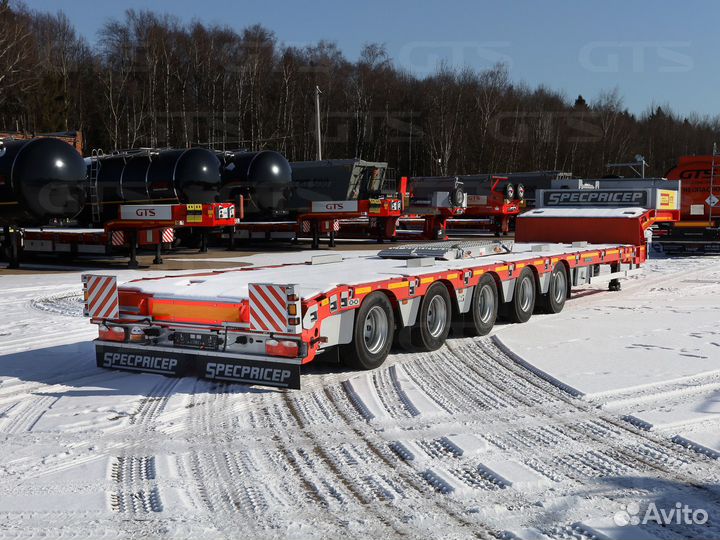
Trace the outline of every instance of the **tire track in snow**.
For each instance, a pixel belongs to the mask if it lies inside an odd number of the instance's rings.
[[[411,506],[419,512],[435,511],[452,521],[444,531],[445,535],[471,536],[484,539],[501,538],[501,533],[465,516],[466,510],[457,502],[433,495],[433,489],[417,471],[402,460],[390,449],[387,441],[383,439],[365,422],[357,411],[345,386],[324,387],[324,393],[338,415],[367,450],[382,467],[393,472],[403,483],[412,502],[418,504]],[[405,533],[412,534],[412,530]]]
[[[135,516],[140,516],[164,511],[158,487],[154,482],[156,478],[155,456],[142,456],[122,455],[114,458],[111,464],[109,474],[111,480],[118,484],[117,489],[108,493],[109,506],[112,511]]]
[[[163,378],[163,379],[152,388],[145,397],[141,399],[135,412],[130,415],[129,422],[130,426],[141,426],[147,429],[155,429],[152,424],[154,420],[165,408],[173,390],[177,386],[181,380],[180,378]]]
[[[26,431],[30,431],[40,419],[60,398],[56,396],[40,395],[31,395],[12,408],[6,419],[5,425],[0,430],[5,433],[10,434]]]
[[[664,480],[688,486],[714,498],[720,507],[720,492],[695,477],[677,470],[677,463],[682,462],[704,464],[706,458],[665,439],[643,431],[616,417],[597,410],[594,426],[584,422],[579,424],[567,421],[550,414],[547,420],[561,423],[563,428],[574,432],[577,437],[584,438],[607,449],[598,452],[589,460],[597,466],[597,460],[602,459],[608,462],[618,462],[629,470],[637,472],[651,472]],[[581,412],[588,412],[589,406],[580,400],[564,392],[539,376],[516,363],[509,354],[495,343],[486,338],[474,340],[470,353],[476,356],[485,355],[479,360],[488,368],[488,358],[496,364],[495,370],[486,369],[487,379],[499,392],[512,393],[518,399],[529,405],[532,401],[522,386],[531,387],[536,391],[563,401],[568,407]],[[450,344],[448,348],[456,356],[462,360],[462,356],[468,352],[468,347]],[[477,365],[468,361],[468,366],[474,370],[478,369]]]

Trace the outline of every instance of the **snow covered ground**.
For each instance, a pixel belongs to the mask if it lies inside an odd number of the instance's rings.
[[[454,339],[436,353],[393,354],[381,369],[365,373],[344,372],[328,365],[312,366],[303,376],[304,390],[294,392],[96,369],[90,341],[96,332],[81,316],[79,271],[0,276],[0,538],[71,537],[266,538],[374,537],[617,538],[720,538],[720,258],[650,260],[646,274],[625,282],[622,293],[581,291],[558,316],[537,315],[526,325],[500,324],[487,339]],[[669,511],[678,503],[708,512],[707,524],[632,524],[652,504]],[[237,260],[260,264],[279,260],[280,253]],[[121,281],[136,277],[140,272],[117,271]]]

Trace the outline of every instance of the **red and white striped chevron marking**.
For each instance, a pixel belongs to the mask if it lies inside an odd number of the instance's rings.
[[[166,228],[162,230],[162,242],[167,243],[172,243],[174,240],[174,229],[170,228]]]
[[[114,246],[123,246],[125,243],[124,232],[122,231],[113,231],[111,235],[111,244]]]
[[[84,297],[85,301],[84,310],[84,315],[94,318],[101,319],[114,319],[119,317],[119,302],[117,290],[117,281],[115,276],[92,275],[86,274],[82,276],[84,285]]]
[[[268,284],[249,284],[250,327],[252,330],[282,332],[287,332],[288,328],[287,299],[284,286]]]

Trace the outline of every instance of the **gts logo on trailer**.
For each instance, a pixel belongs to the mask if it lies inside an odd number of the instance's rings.
[[[178,362],[175,358],[160,357],[138,354],[106,352],[103,357],[103,367],[108,368],[117,367],[122,368],[122,367],[138,369],[150,369],[165,372],[169,374],[174,374]]]
[[[607,206],[647,206],[648,198],[648,194],[646,190],[577,190],[570,191],[566,190],[544,191],[543,202],[545,206],[571,206],[584,205]]]
[[[263,383],[268,383],[283,384],[287,383],[292,374],[290,370],[284,369],[230,364],[209,362],[206,367],[206,372],[205,376],[212,379],[217,378],[232,379],[240,381],[249,381]]]
[[[156,212],[154,209],[150,208],[137,208],[139,209],[135,210],[135,215],[140,218],[145,217],[154,217],[156,216]]]
[[[324,205],[324,209],[330,211],[339,211],[344,210],[345,206],[344,203],[328,203]]]

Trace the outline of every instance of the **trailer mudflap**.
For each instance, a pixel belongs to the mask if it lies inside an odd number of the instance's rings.
[[[195,354],[176,351],[158,350],[125,344],[119,345],[111,345],[104,342],[96,342],[96,361],[98,367],[131,371],[153,373],[179,377],[188,375],[193,371],[192,367],[196,360]]]
[[[200,363],[202,370],[201,376],[208,379],[271,386],[294,389],[300,389],[300,364],[284,364],[270,365],[266,362],[242,359],[230,359],[222,357],[209,357],[201,357]]]
[[[126,343],[118,344],[96,341],[96,361],[98,367],[122,370],[160,374],[177,377],[186,376],[197,376],[208,379],[293,389],[300,389],[300,378],[301,366],[299,362],[276,360],[268,361],[239,358],[233,355],[203,351],[181,350],[163,347],[151,347]]]

